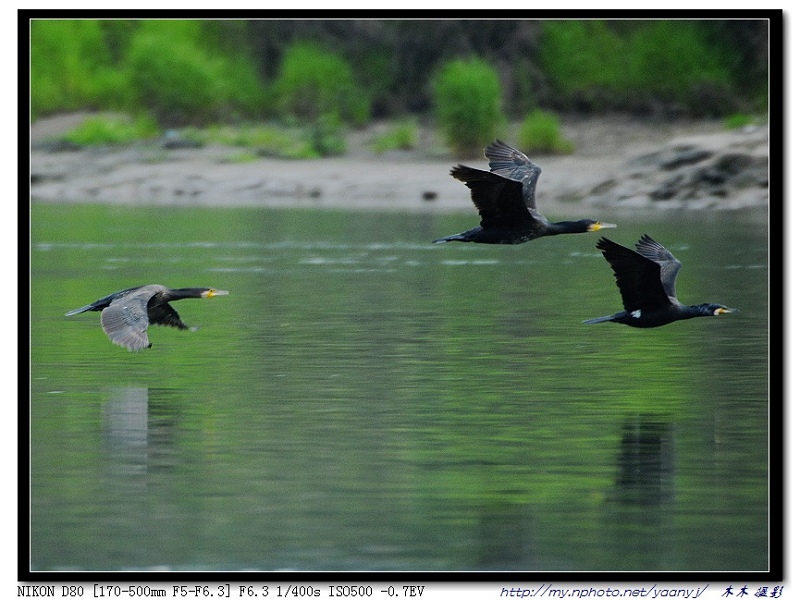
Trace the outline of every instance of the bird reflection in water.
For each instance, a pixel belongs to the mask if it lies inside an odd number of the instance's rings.
[[[146,481],[148,475],[161,471],[169,470],[176,465],[176,440],[180,421],[177,408],[180,404],[177,390],[151,389],[144,387],[121,387],[111,389],[108,402],[103,405],[102,419],[107,453],[112,476],[129,484],[134,481]]]
[[[617,466],[617,474],[615,484],[617,499],[623,504],[652,505],[670,501],[674,495],[675,444],[673,425],[655,417],[638,415],[631,418],[623,424]]]

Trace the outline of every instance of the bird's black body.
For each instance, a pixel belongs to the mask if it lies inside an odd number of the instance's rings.
[[[682,265],[666,248],[647,235],[643,235],[636,245],[636,252],[603,237],[598,241],[597,246],[613,269],[622,298],[624,310],[611,315],[587,320],[583,323],[614,322],[640,328],[650,328],[665,325],[675,321],[704,316],[714,316],[736,310],[719,304],[684,305],[678,301],[676,293],[676,279]]]
[[[490,172],[461,165],[455,167],[450,171],[453,177],[465,183],[470,190],[472,200],[481,217],[480,226],[461,233],[437,239],[434,243],[454,241],[496,244],[519,244],[546,236],[574,233],[583,233],[616,226],[589,219],[552,223],[536,210],[536,186],[541,170],[526,155],[498,140],[485,147],[485,155],[489,162]]]
[[[125,289],[106,296],[90,304],[68,312],[68,316],[90,311],[101,311],[101,324],[104,331],[113,343],[128,348],[132,352],[151,347],[147,334],[148,324],[171,326],[180,329],[189,329],[169,302],[189,298],[204,298],[220,295],[228,295],[227,291],[210,288],[188,288],[170,289],[158,284],[153,284]]]

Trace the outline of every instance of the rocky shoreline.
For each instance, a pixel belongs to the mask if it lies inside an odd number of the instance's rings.
[[[84,202],[174,205],[298,207],[443,211],[474,211],[462,184],[448,176],[451,166],[459,162],[486,169],[485,160],[456,160],[439,146],[433,131],[422,130],[419,149],[375,154],[369,146],[381,123],[350,135],[346,156],[315,160],[285,160],[266,157],[244,162],[235,159],[243,150],[225,146],[183,147],[172,138],[117,148],[75,148],[58,141],[58,135],[87,116],[78,114],[42,120],[31,127],[31,200],[35,202]],[[584,213],[587,206],[634,208],[734,209],[769,206],[768,126],[754,126],[726,131],[718,122],[653,123],[606,117],[566,121],[563,126],[565,136],[575,144],[576,152],[568,156],[531,156],[543,169],[537,192],[542,212],[555,217]]]

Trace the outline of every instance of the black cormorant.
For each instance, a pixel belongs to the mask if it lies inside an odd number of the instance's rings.
[[[69,316],[89,311],[101,311],[101,324],[104,331],[113,343],[127,348],[131,351],[137,351],[151,347],[147,334],[148,324],[171,326],[181,329],[189,329],[169,302],[189,298],[206,298],[222,295],[228,295],[228,291],[209,288],[190,288],[170,289],[161,285],[153,284],[125,289],[106,296],[90,304],[65,313]]]
[[[552,223],[537,211],[535,195],[537,181],[541,171],[526,155],[501,141],[497,140],[485,147],[485,157],[489,160],[490,172],[459,165],[453,167],[450,174],[455,178],[465,183],[470,190],[472,200],[481,217],[480,226],[461,233],[437,239],[434,243],[454,241],[496,244],[518,244],[546,236],[590,232],[605,228],[613,228],[617,225],[588,219]]]
[[[625,310],[613,314],[584,321],[589,324],[609,321],[644,328],[657,327],[679,320],[705,316],[714,316],[737,311],[720,304],[706,304],[687,306],[678,301],[676,294],[676,280],[682,264],[666,248],[647,235],[643,235],[636,245],[636,252],[603,237],[596,244],[613,269]]]

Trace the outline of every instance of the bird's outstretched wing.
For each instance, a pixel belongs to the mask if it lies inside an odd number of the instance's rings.
[[[175,327],[179,329],[188,329],[188,326],[183,322],[175,309],[168,303],[150,307],[148,312],[149,316],[149,320],[151,324],[158,325]]]
[[[529,226],[534,219],[526,207],[523,197],[523,184],[497,174],[457,164],[451,171],[451,176],[465,183],[470,190],[472,200],[481,217],[481,226],[488,229],[497,227],[510,228]]]
[[[147,334],[147,328],[149,322],[147,304],[151,297],[140,294],[128,294],[115,299],[101,312],[101,324],[104,331],[113,343],[125,347],[134,352],[151,346]]]
[[[596,245],[613,269],[625,310],[632,312],[636,310],[652,310],[669,305],[670,301],[665,292],[661,279],[661,267],[658,263],[635,251],[620,245],[602,236]]]
[[[659,264],[661,269],[661,281],[666,295],[677,300],[676,287],[676,280],[679,272],[682,266],[681,262],[667,249],[648,235],[644,234],[635,246],[638,253]]]
[[[114,299],[144,287],[146,286],[138,286],[130,288],[113,293],[101,298],[90,304],[67,312],[65,316],[70,316],[89,311],[99,311],[109,306]]]
[[[532,162],[525,154],[497,139],[486,147],[484,153],[489,162],[491,172],[522,184],[522,199],[528,208],[535,211],[536,207],[535,192],[538,179],[541,173],[541,168]]]

